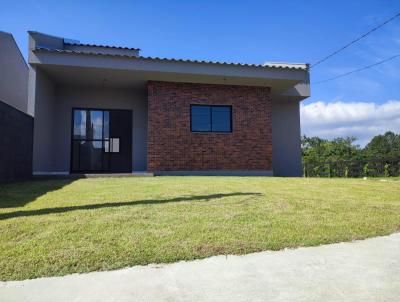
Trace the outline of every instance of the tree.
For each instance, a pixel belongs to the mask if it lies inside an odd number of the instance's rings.
[[[392,176],[400,174],[400,136],[392,132],[386,132],[385,134],[375,136],[363,149],[354,144],[356,137],[336,138],[332,140],[323,139],[318,137],[310,137],[302,136],[303,171],[306,176],[326,176],[330,177],[367,176]]]
[[[322,139],[318,137],[310,137],[302,136],[302,150],[303,160],[307,162],[322,162],[331,161],[348,160],[352,160],[360,157],[360,147],[353,144],[356,139],[355,137],[337,138],[330,140]]]
[[[394,133],[389,131],[382,135],[378,135],[373,138],[366,146],[363,151],[365,157],[369,159],[380,158],[396,157],[400,157],[400,133],[398,136]]]

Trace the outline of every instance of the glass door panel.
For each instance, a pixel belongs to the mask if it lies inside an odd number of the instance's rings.
[[[109,168],[109,156],[104,154],[104,146],[108,144],[109,128],[109,112],[101,110],[77,109],[73,109],[73,132],[72,139],[71,170],[74,172],[107,172]]]
[[[103,171],[102,148],[102,141],[81,141],[80,144],[79,170],[86,171]]]
[[[86,139],[86,115],[87,111],[85,110],[74,110],[74,114],[73,116],[74,120],[73,127],[73,139]]]
[[[103,128],[104,126],[103,137],[105,139],[109,139],[109,115],[110,115],[109,111],[104,111],[103,114]]]
[[[87,124],[86,129],[87,127],[87,136],[86,138],[90,140],[102,140],[103,138],[103,111],[94,111],[90,110],[88,115]]]

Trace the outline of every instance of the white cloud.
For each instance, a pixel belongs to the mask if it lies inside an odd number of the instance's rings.
[[[372,102],[345,102],[339,101],[327,103],[321,101],[301,106],[301,118],[302,134],[309,136],[317,136],[330,139],[335,137],[356,136],[358,139],[357,143],[363,146],[374,136],[389,131],[400,133],[400,100],[391,100],[381,104],[377,104]]]

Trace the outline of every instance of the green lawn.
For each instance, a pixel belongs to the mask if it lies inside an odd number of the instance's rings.
[[[388,234],[400,230],[400,181],[349,179],[242,177],[170,177],[132,178],[106,178],[71,180],[52,180],[0,185],[0,280],[10,280],[62,275],[70,273],[113,269],[140,264],[159,263],[200,258],[221,254],[241,254],[265,250],[279,250],[287,247],[308,246],[344,241]]]

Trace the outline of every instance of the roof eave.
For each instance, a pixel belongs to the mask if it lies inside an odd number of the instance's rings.
[[[133,56],[122,54],[113,54],[90,52],[84,52],[72,50],[64,50],[42,47],[37,47],[32,51],[37,52],[45,51],[43,52],[50,52],[64,54],[81,55],[92,56],[115,57],[149,60],[155,61],[172,62],[190,63],[201,64],[220,65],[229,66],[234,66],[251,67],[265,69],[278,69],[293,70],[308,71],[308,64],[286,64],[285,66],[275,65],[266,65],[241,63],[225,62],[198,60],[179,59],[169,58],[142,56]]]

